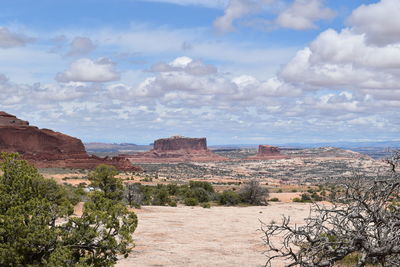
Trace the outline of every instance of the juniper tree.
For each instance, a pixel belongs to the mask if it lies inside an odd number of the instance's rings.
[[[17,154],[2,154],[0,166],[1,171],[0,184],[0,266],[111,266],[116,263],[118,254],[128,255],[132,241],[132,235],[137,225],[137,217],[133,212],[129,212],[122,203],[108,198],[103,191],[97,191],[88,195],[88,199],[83,208],[83,213],[80,217],[73,214],[74,208],[68,193],[62,185],[58,185],[52,180],[43,178],[36,169],[24,161],[19,159]]]

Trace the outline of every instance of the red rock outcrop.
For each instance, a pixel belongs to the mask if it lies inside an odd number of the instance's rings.
[[[202,151],[206,151],[207,149],[207,145],[206,138],[187,138],[179,136],[172,136],[174,137],[159,139],[154,142],[154,150],[159,151],[166,151],[183,150]]]
[[[37,167],[42,168],[56,167],[67,168],[74,168],[91,169],[100,164],[107,164],[115,166],[118,170],[135,171],[140,171],[141,169],[132,165],[129,160],[121,157],[109,158],[101,158],[94,156],[89,156],[86,152],[83,144],[81,140],[64,134],[47,129],[40,129],[33,126],[29,126],[28,122],[20,120],[14,116],[4,112],[0,112],[0,151],[7,152],[18,152],[22,158],[27,160]]]
[[[247,159],[256,160],[276,159],[280,159],[289,158],[285,155],[282,155],[279,148],[274,146],[266,145],[259,145],[258,152],[255,156],[248,157]]]
[[[226,158],[219,156],[207,149],[207,145],[206,138],[191,138],[179,136],[172,136],[174,137],[159,139],[154,142],[154,147],[152,150],[145,152],[127,156],[132,162],[184,162],[217,161],[226,160]]]

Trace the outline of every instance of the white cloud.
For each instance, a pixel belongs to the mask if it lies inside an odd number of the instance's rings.
[[[0,48],[8,48],[24,46],[28,43],[33,41],[33,39],[24,35],[12,32],[7,28],[5,27],[0,27]]]
[[[229,0],[143,0],[141,1],[154,2],[167,3],[181,5],[191,5],[202,6],[212,8],[222,8],[226,6]]]
[[[322,0],[295,0],[289,7],[280,14],[276,20],[277,25],[281,27],[293,29],[298,30],[305,30],[310,29],[317,28],[314,22],[318,20],[326,19],[330,19],[334,17],[335,13],[331,9],[324,7]]]
[[[110,59],[106,58],[100,58],[95,61],[87,58],[83,58],[73,62],[68,70],[65,71],[56,75],[56,80],[60,82],[67,82],[71,81],[80,82],[107,82],[117,80],[120,78],[120,74],[116,72],[114,68],[114,63]]]
[[[217,68],[210,64],[206,64],[199,60],[194,60],[188,57],[184,56],[183,57],[179,57],[169,63],[160,62],[151,66],[150,71],[155,72],[166,72],[183,71],[187,73],[193,75],[200,76],[217,73]]]
[[[382,45],[393,43],[400,43],[400,1],[396,0],[381,0],[379,2],[367,5],[362,5],[353,11],[351,15],[348,19],[348,23],[359,33],[365,33],[367,40],[375,44]]]
[[[315,21],[334,18],[335,14],[333,10],[323,6],[323,0],[295,0],[287,7],[280,10],[286,1],[278,0],[231,0],[224,11],[224,15],[218,18],[214,22],[214,26],[219,32],[224,33],[231,32],[235,30],[234,22],[252,14],[260,13],[266,17],[249,18],[242,21],[242,25],[261,30],[272,30],[280,27],[293,29],[296,30],[304,30],[317,28]],[[268,14],[278,12],[278,17],[274,20],[269,19]]]
[[[230,0],[224,12],[224,15],[218,18],[214,21],[214,25],[217,30],[222,33],[231,32],[235,29],[233,25],[234,20],[238,19],[248,14],[255,12],[260,6],[260,1],[256,0]]]
[[[387,89],[396,90],[400,89],[400,81],[398,69],[400,68],[400,45],[396,44],[390,44],[385,46],[379,47],[368,44],[365,39],[365,35],[355,33],[350,29],[344,29],[339,33],[333,30],[328,30],[322,33],[306,48],[298,52],[296,56],[283,68],[280,74],[283,79],[288,82],[298,84],[310,89],[329,88],[341,89],[346,88],[366,92],[377,91]]]
[[[72,41],[70,45],[70,48],[67,54],[69,56],[79,56],[90,53],[91,52],[94,50],[95,50],[96,46],[92,41],[90,38],[84,37],[75,37]]]

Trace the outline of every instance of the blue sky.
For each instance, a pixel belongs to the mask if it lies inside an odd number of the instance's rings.
[[[400,17],[400,2],[395,0],[368,1],[328,0],[82,0],[40,0],[36,1],[4,0],[0,17],[0,109],[16,115],[42,128],[49,128],[78,137],[85,141],[149,143],[155,139],[172,135],[206,136],[211,144],[268,143],[339,141],[398,140],[400,129],[399,109],[400,105]]]

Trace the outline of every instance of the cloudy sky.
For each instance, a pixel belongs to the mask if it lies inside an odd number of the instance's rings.
[[[0,109],[13,114],[42,128],[49,128],[78,137],[85,141],[149,143],[158,138],[179,135],[195,137],[206,136],[210,144],[275,144],[293,142],[400,140],[400,0],[390,0],[161,0],[2,0],[1,4],[0,27]]]

